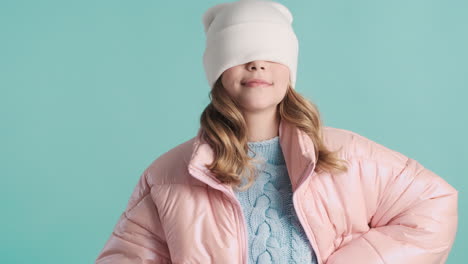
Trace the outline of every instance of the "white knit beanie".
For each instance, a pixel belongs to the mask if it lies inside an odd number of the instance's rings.
[[[206,35],[206,45],[203,57],[203,62],[207,79],[211,89],[222,73],[229,68],[255,60],[266,60],[280,63],[289,67],[292,87],[295,88],[298,54],[299,49],[298,40],[292,26],[293,17],[289,9],[280,3],[267,0],[240,0],[232,2],[221,3],[211,7],[203,15],[204,31]]]

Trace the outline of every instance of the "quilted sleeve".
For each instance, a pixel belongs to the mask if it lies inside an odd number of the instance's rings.
[[[126,208],[118,220],[109,238],[95,261],[96,264],[162,264],[171,263],[169,252],[159,218],[157,207],[153,201],[151,194],[151,189],[146,180],[146,171],[141,175],[137,184],[132,193]]]
[[[424,167],[414,159],[408,158],[403,169],[394,176],[387,185],[376,211],[369,224],[370,228],[368,232],[353,240],[330,255],[326,262],[328,264],[342,264],[350,262],[364,264],[386,264],[390,263],[409,264],[438,264],[445,263],[454,241],[457,229],[458,215],[457,211],[458,203],[458,191],[433,172]]]

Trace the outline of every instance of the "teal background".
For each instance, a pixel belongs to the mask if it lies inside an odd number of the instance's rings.
[[[209,90],[202,64],[204,37],[201,16],[207,8],[222,1],[62,1],[10,1],[0,0],[0,137],[1,213],[0,263],[92,263],[106,242],[142,171],[158,156],[195,135],[199,125],[199,116],[209,101]],[[326,125],[352,130],[415,159],[445,179],[459,191],[459,224],[457,238],[447,263],[466,263],[468,238],[467,219],[467,195],[468,131],[468,1],[461,0],[327,1],[282,1],[294,15],[294,27],[300,42],[300,50],[296,90],[317,104]]]

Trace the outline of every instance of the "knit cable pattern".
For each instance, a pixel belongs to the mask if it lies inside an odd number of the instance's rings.
[[[256,166],[261,172],[253,185],[247,190],[243,192],[235,192],[242,206],[246,222],[249,235],[249,263],[265,264],[268,263],[316,263],[316,257],[305,234],[297,218],[292,201],[292,187],[279,143],[279,136],[268,140],[257,142],[249,142],[249,146],[255,152],[249,152],[249,155],[264,160],[262,164]]]

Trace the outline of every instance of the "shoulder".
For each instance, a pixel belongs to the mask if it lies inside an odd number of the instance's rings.
[[[385,163],[400,167],[404,167],[408,159],[407,156],[376,141],[366,137],[356,132],[347,129],[325,126],[322,128],[324,144],[328,147],[329,150],[338,150],[339,157],[347,160],[354,159],[374,161],[381,163]]]
[[[187,140],[170,149],[154,159],[148,167],[146,168],[145,173],[149,184],[152,185],[177,184],[184,184],[191,183],[188,181],[193,181],[192,177],[189,177],[188,168],[188,164],[191,158],[195,140],[195,136]]]

